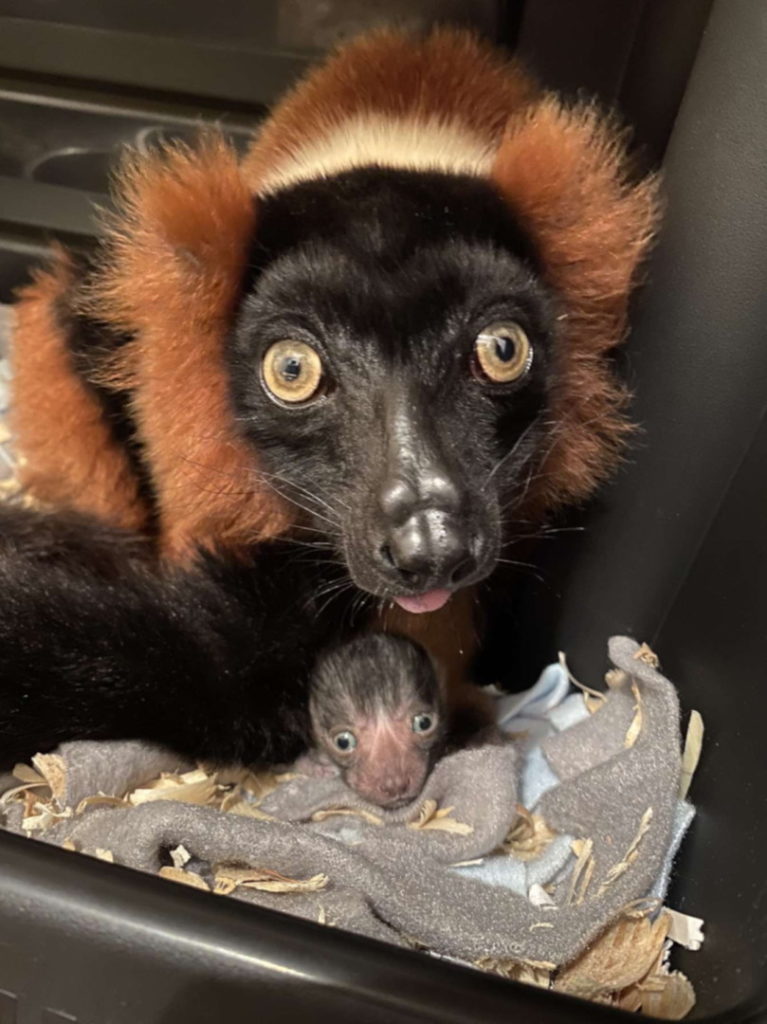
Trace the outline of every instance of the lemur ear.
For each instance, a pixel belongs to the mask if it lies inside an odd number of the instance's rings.
[[[626,434],[631,428],[623,413],[628,393],[616,379],[605,353],[623,339],[627,325],[627,304],[639,268],[655,235],[659,218],[658,181],[654,175],[637,181],[630,168],[623,131],[590,104],[568,106],[548,95],[510,119],[490,175],[536,246],[541,272],[561,304],[556,351],[556,383],[550,411],[558,432],[527,498],[530,515],[564,502],[582,500],[616,467]]]
[[[105,249],[108,260],[86,302],[94,315],[133,335],[110,369],[111,383],[129,389],[138,435],[145,448],[160,515],[160,529],[165,551],[178,558],[198,544],[235,548],[286,531],[290,518],[281,500],[260,480],[256,455],[240,438],[232,415],[223,348],[241,286],[256,218],[254,199],[241,174],[236,154],[217,132],[207,132],[195,149],[176,148],[127,160],[118,177],[117,214],[110,224]]]

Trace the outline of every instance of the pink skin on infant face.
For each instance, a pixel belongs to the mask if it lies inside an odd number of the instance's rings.
[[[329,737],[332,745],[327,747],[328,754],[342,769],[346,783],[364,798],[380,806],[390,808],[404,804],[416,798],[423,786],[431,765],[430,752],[434,742],[437,716],[434,712],[426,711],[415,712],[411,705],[395,713],[382,712],[371,718],[359,719],[350,726]]]

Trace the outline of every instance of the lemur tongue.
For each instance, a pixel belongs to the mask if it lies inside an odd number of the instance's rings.
[[[445,589],[436,589],[423,594],[411,597],[397,597],[394,599],[397,604],[406,611],[415,614],[435,611],[444,606],[450,598],[452,591]]]

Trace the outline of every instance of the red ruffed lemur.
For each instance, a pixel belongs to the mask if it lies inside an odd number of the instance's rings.
[[[142,737],[203,759],[284,762],[300,752],[310,731],[307,687],[318,651],[374,624],[421,641],[442,666],[454,693],[468,675],[492,578],[505,546],[558,505],[583,499],[614,468],[626,433],[625,396],[607,355],[625,334],[627,298],[657,223],[656,181],[632,179],[621,134],[589,104],[567,105],[541,90],[520,68],[465,32],[441,29],[421,36],[386,30],[353,41],[308,76],[277,106],[242,160],[212,131],[194,146],[128,159],[119,174],[115,213],[97,249],[86,258],[61,252],[20,296],[13,348],[15,383],[14,429],[23,462],[24,505],[0,509],[0,759],[6,764],[71,738]]]

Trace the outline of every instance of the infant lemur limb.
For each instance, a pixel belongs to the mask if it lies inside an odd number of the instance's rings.
[[[5,767],[68,739],[139,738],[162,743],[191,758],[258,763],[290,761],[304,749],[309,731],[307,679],[318,645],[340,635],[338,622],[344,618],[333,603],[321,610],[315,596],[329,579],[329,566],[313,567],[301,549],[287,542],[265,543],[246,560],[201,555],[192,568],[158,571],[145,544],[132,535],[74,513],[49,514],[0,505],[0,757]]]

